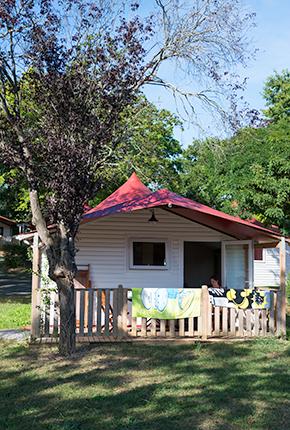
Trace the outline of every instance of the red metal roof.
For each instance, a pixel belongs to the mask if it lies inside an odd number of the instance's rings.
[[[85,212],[85,217],[90,214],[95,214],[96,212],[105,211],[109,209],[111,210],[121,204],[127,203],[131,201],[135,201],[145,197],[152,193],[149,188],[148,188],[143,184],[134,172],[129,179],[113,193],[95,207]]]
[[[110,216],[119,213],[129,213],[138,210],[149,208],[160,207],[170,212],[238,239],[251,239],[260,240],[279,239],[280,233],[276,230],[267,228],[253,220],[244,220],[238,217],[232,216],[174,193],[168,190],[164,189],[152,192],[142,183],[135,173],[126,182],[112,194],[98,205],[84,214],[82,223],[89,222],[99,218]]]

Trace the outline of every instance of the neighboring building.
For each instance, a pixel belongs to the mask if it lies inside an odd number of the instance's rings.
[[[3,216],[0,216],[0,243],[3,242],[9,242],[12,240],[13,234],[13,228],[15,227],[16,223],[16,222]]]

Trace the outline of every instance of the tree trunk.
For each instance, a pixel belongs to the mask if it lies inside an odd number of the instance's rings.
[[[61,221],[56,225],[55,229],[50,231],[47,227],[46,221],[42,213],[37,190],[32,188],[30,191],[30,197],[31,209],[33,217],[32,221],[36,228],[41,240],[45,246],[49,265],[49,276],[57,285],[58,289],[60,313],[60,326],[59,349],[60,354],[64,356],[68,356],[75,352],[76,341],[75,330],[76,329],[75,318],[74,277],[77,271],[75,260],[75,248],[74,239],[75,241],[76,224],[72,228]]]
[[[76,337],[75,332],[76,328],[75,321],[75,302],[74,293],[73,274],[71,276],[64,278],[58,278],[56,282],[57,282],[59,296],[60,316],[60,326],[59,347],[59,351],[61,355],[65,356],[69,356],[75,352],[76,342]]]

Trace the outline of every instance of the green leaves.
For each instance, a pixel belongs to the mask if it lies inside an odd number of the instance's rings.
[[[224,211],[244,218],[255,217],[264,222],[280,226],[286,233],[290,231],[290,158],[289,143],[290,123],[288,119],[282,119],[275,123],[259,129],[243,129],[232,139],[221,141],[210,139],[204,142],[200,141],[195,142],[185,151],[184,166],[182,176],[183,192],[191,197]]]
[[[263,93],[268,109],[264,110],[264,113],[267,117],[276,122],[280,119],[290,117],[290,71],[287,69],[282,71],[280,74],[276,71],[273,75],[268,78],[265,85]]]
[[[119,143],[114,151],[110,164],[104,169],[99,172],[105,180],[103,191],[98,193],[96,197],[90,203],[94,205],[110,194],[128,178],[133,171],[136,171],[144,183],[149,184],[152,188],[165,187],[178,191],[180,180],[179,173],[181,166],[181,159],[182,149],[180,144],[174,137],[174,127],[181,127],[181,122],[175,115],[164,109],[159,110],[156,106],[146,100],[145,96],[140,96],[138,100],[133,105],[128,107],[123,113],[117,137]]]

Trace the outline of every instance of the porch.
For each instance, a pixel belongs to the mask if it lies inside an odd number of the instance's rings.
[[[115,289],[75,288],[76,324],[76,334],[78,342],[117,342],[147,340],[205,340],[221,338],[249,338],[265,336],[283,336],[285,332],[285,323],[282,312],[282,301],[281,290],[277,289],[271,291],[272,298],[271,305],[268,309],[240,309],[236,307],[216,306],[210,302],[208,286],[203,286],[201,290],[200,316],[172,320],[132,317],[132,308],[131,291],[120,286]],[[59,318],[58,297],[56,292],[50,292],[48,296],[41,296],[40,290],[37,297],[39,302],[38,311],[34,316],[32,340],[38,342],[47,343],[56,342],[59,334],[60,324]]]

